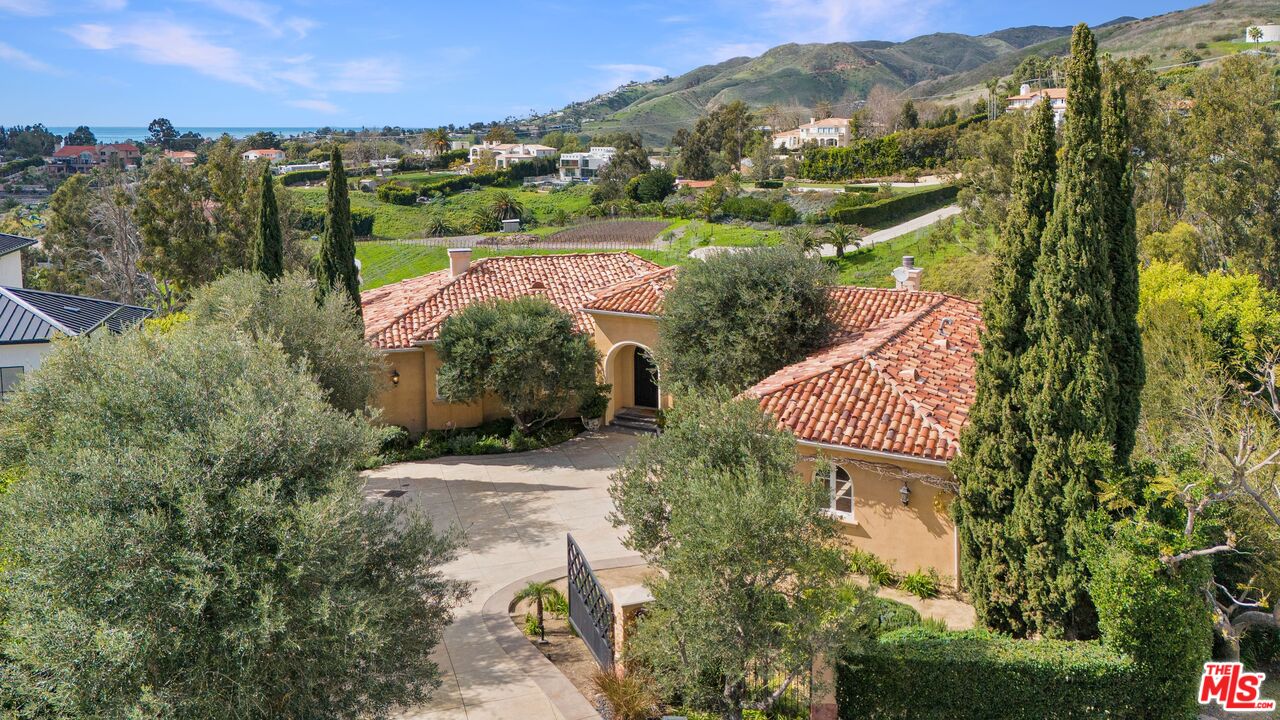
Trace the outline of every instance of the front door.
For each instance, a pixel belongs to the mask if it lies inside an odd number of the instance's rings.
[[[648,353],[642,349],[637,347],[634,353],[634,402],[637,407],[658,408],[658,388],[656,382],[656,368]]]

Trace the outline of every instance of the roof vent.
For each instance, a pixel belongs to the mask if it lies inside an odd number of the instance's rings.
[[[535,280],[531,285],[531,289],[547,289],[547,286],[543,282],[539,280]]]
[[[912,367],[911,368],[907,368],[899,372],[899,377],[908,382],[915,382],[918,378],[918,372],[916,368]]]
[[[66,311],[71,312],[77,313],[81,311],[81,308],[77,306],[65,305],[61,308]]]

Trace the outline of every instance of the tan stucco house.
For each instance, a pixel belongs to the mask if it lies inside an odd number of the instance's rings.
[[[957,581],[959,572],[957,536],[948,510],[956,487],[946,465],[958,453],[958,438],[974,396],[974,362],[981,320],[976,303],[919,289],[920,270],[904,263],[896,290],[837,286],[831,290],[837,332],[830,346],[773,374],[745,392],[797,437],[801,474],[828,485],[831,511],[852,543],[892,562],[900,572],[930,567]],[[663,297],[675,281],[677,269],[660,267],[628,252],[486,258],[472,264],[469,250],[450,250],[450,268],[363,293],[367,340],[386,354],[393,382],[380,398],[384,420],[417,434],[429,429],[472,426],[506,414],[495,401],[461,405],[437,399],[434,380],[441,365],[433,347],[442,323],[452,312],[479,300],[540,294],[575,315],[578,330],[591,335],[602,356],[601,374],[613,388],[606,421],[631,408],[654,409],[671,405],[648,355],[656,345]]]

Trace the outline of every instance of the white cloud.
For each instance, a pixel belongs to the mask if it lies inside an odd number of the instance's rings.
[[[647,81],[661,77],[667,73],[667,69],[657,66],[641,64],[620,63],[593,66],[593,69],[603,72],[597,85],[597,92],[606,92],[631,81]]]
[[[755,57],[769,49],[770,45],[766,43],[758,43],[746,42],[744,43],[728,43],[717,46],[711,50],[711,63],[718,63],[732,58],[746,56]]]
[[[899,39],[908,37],[922,28],[940,0],[917,0],[906,4],[898,0],[763,0],[759,19],[762,25],[761,29],[786,41],[807,42],[830,42],[872,39]]]
[[[693,17],[686,15],[672,15],[659,18],[659,22],[667,24],[685,24],[693,21]]]
[[[329,101],[321,99],[299,99],[289,101],[288,104],[297,107],[310,110],[321,113],[330,114],[336,113],[340,111],[338,107]]]
[[[317,25],[314,21],[299,17],[280,18],[280,9],[275,6],[251,0],[198,0],[204,4],[228,15],[245,20],[261,28],[276,37],[283,36],[285,29],[295,33],[298,38],[303,38]]]
[[[40,16],[47,15],[52,13],[52,8],[50,4],[47,0],[0,0],[0,11],[26,16]]]
[[[387,58],[363,58],[338,63],[336,68],[323,82],[326,88],[343,92],[380,93],[391,93],[399,91],[402,86],[402,71],[398,62]]]
[[[100,12],[116,12],[123,11],[127,6],[127,0],[92,0],[89,4],[91,8]]]
[[[143,63],[184,67],[205,75],[229,82],[262,89],[262,83],[246,64],[239,52],[231,48],[217,45],[205,39],[197,30],[170,21],[149,21],[127,25],[113,26],[98,24],[83,24],[67,30],[69,35],[86,47],[101,51],[126,50]]]
[[[12,64],[30,71],[52,73],[56,72],[53,67],[39,60],[25,52],[0,41],[0,62]]]

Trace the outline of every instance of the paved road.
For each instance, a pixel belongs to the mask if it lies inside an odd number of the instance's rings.
[[[891,227],[868,234],[859,242],[859,247],[869,247],[911,233],[939,222],[944,219],[960,214],[962,209],[958,206],[951,205]],[[823,245],[820,250],[822,256],[830,257],[835,255],[835,247],[831,245]]]
[[[550,449],[527,453],[456,458],[389,466],[367,473],[366,496],[379,499],[386,490],[407,490],[407,494],[390,502],[406,503],[441,527],[459,527],[465,534],[459,558],[444,569],[449,576],[473,582],[474,596],[457,612],[454,624],[448,628],[435,658],[445,673],[444,684],[427,705],[402,712],[403,720],[578,720],[562,716],[530,674],[538,669],[512,658],[485,623],[483,604],[506,586],[530,576],[566,564],[565,534],[571,531],[589,559],[598,560],[628,556],[607,517],[613,506],[607,494],[608,476],[636,443],[636,436],[615,431],[588,434]]]

